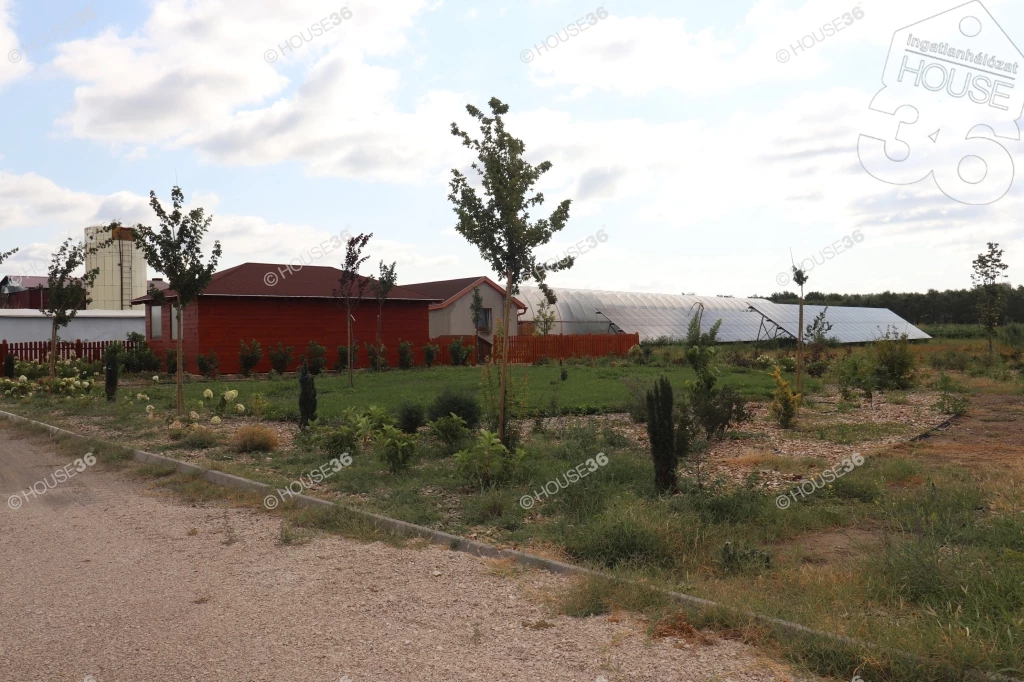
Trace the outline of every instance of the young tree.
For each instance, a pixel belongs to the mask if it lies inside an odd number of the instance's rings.
[[[176,184],[171,191],[173,211],[169,214],[164,210],[154,191],[150,191],[150,204],[161,225],[156,229],[139,224],[136,228],[136,239],[149,266],[166,277],[169,291],[173,291],[176,298],[177,335],[176,346],[176,408],[179,413],[184,411],[183,379],[184,375],[183,331],[183,313],[209,285],[222,253],[220,241],[215,241],[208,264],[202,250],[202,241],[212,222],[212,216],[206,216],[203,208],[197,207],[183,214],[184,194]],[[157,305],[166,300],[165,292],[152,289],[148,293]]]
[[[802,393],[803,388],[802,383],[804,352],[803,346],[804,332],[804,286],[809,278],[805,271],[799,268],[794,264],[792,266],[793,280],[800,288],[799,308],[798,331],[797,362],[796,383],[797,389],[797,393]]]
[[[979,297],[978,307],[980,323],[986,328],[988,339],[990,357],[994,355],[994,337],[1002,317],[1006,304],[1003,292],[1005,285],[1000,281],[1006,277],[1003,273],[1009,266],[1002,261],[1003,252],[998,243],[989,243],[987,252],[980,254],[973,262],[972,282]]]
[[[94,253],[105,244],[88,247],[82,242],[75,243],[69,237],[52,256],[48,272],[48,296],[43,313],[51,319],[51,332],[49,366],[49,376],[51,380],[56,379],[57,339],[59,329],[68,325],[76,316],[79,309],[91,303],[89,291],[99,274],[99,268],[94,268],[79,276],[75,274],[85,263],[86,256]]]
[[[483,316],[483,301],[479,287],[474,287],[470,308],[471,317],[475,334],[480,327]]]
[[[376,338],[377,344],[377,367],[374,369],[379,369],[383,366],[382,331],[382,313],[387,297],[397,281],[395,261],[389,267],[381,260],[379,266],[379,277],[370,281],[370,288],[378,303],[377,332]]]
[[[510,332],[511,300],[522,284],[534,278],[552,305],[557,299],[545,281],[547,272],[565,270],[572,266],[574,259],[570,256],[539,269],[533,249],[549,242],[554,234],[564,228],[569,216],[570,200],[562,201],[548,218],[530,222],[530,210],[545,203],[543,194],[532,190],[538,179],[552,167],[548,160],[535,167],[524,159],[525,144],[507,132],[503,118],[510,106],[493,97],[488,103],[493,116],[487,116],[471,104],[466,107],[469,114],[479,121],[482,139],[473,139],[453,122],[450,133],[462,140],[462,145],[476,152],[477,160],[471,166],[479,175],[485,200],[481,198],[463,174],[453,168],[449,198],[458,217],[456,230],[480,251],[480,255],[506,281],[502,320],[506,330]],[[506,334],[502,337],[498,436],[506,443],[506,402],[507,394],[508,342]]]
[[[534,314],[534,327],[535,335],[543,336],[547,336],[553,328],[555,321],[555,311],[545,298],[536,308]]]
[[[348,384],[350,388],[354,386],[353,377],[353,370],[352,309],[362,297],[366,287],[366,279],[357,273],[363,262],[368,260],[370,256],[362,256],[362,251],[374,234],[361,234],[347,240],[345,259],[341,266],[342,274],[339,280],[339,286],[332,294],[345,305],[346,311],[347,345],[350,350],[347,355]]]

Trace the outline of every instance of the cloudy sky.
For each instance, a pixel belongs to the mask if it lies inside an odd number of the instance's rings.
[[[1004,245],[1013,283],[1024,282],[1024,177],[1013,178],[1024,157],[1018,131],[1024,94],[1013,73],[1024,44],[1024,2],[992,0],[963,6],[955,0],[762,0],[757,2],[524,0],[510,3],[451,0],[294,0],[0,0],[0,249],[21,248],[2,274],[39,274],[56,244],[96,223],[156,224],[147,200],[151,189],[166,201],[174,184],[215,217],[210,238],[223,242],[223,265],[308,258],[311,247],[343,231],[372,233],[371,262],[397,260],[400,283],[493,273],[456,231],[447,188],[453,167],[466,170],[472,160],[449,131],[452,121],[468,127],[467,102],[483,108],[492,95],[510,104],[507,126],[526,143],[529,161],[554,163],[540,185],[551,211],[562,199],[572,199],[570,224],[540,254],[552,257],[601,230],[608,239],[581,256],[572,270],[551,277],[558,286],[678,293],[764,295],[784,289],[790,259],[812,259],[811,289],[844,292],[969,287],[970,261],[992,240]],[[940,89],[947,72],[936,66],[924,77],[928,90],[890,75],[912,48],[929,54],[909,56],[977,80],[968,93]],[[982,64],[908,44],[906,26],[913,38],[986,54]]]

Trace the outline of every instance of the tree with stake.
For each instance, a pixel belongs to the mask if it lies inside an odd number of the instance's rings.
[[[534,323],[535,335],[546,336],[552,331],[555,321],[555,310],[546,300],[542,300],[535,310],[534,315]]]
[[[802,393],[803,388],[802,383],[803,364],[804,314],[804,286],[809,278],[805,271],[799,268],[792,264],[793,280],[800,288],[798,330],[797,365],[796,379],[797,393]]]
[[[370,256],[362,256],[362,251],[374,234],[361,234],[347,240],[345,260],[342,264],[342,274],[339,280],[339,287],[333,291],[334,296],[342,301],[346,309],[347,344],[349,349],[347,360],[348,385],[351,389],[354,385],[353,378],[353,366],[352,311],[353,307],[362,298],[366,285],[366,279],[357,273],[360,267]]]
[[[80,308],[86,307],[91,301],[89,291],[99,274],[99,267],[86,271],[81,277],[73,274],[85,265],[86,256],[95,252],[105,244],[88,247],[82,242],[75,243],[69,237],[52,256],[48,272],[48,283],[49,291],[44,314],[51,319],[51,331],[49,369],[49,376],[52,381],[56,376],[57,342],[59,329],[68,325],[76,316]]]
[[[570,256],[543,268],[538,268],[534,248],[549,242],[554,234],[564,228],[569,217],[570,199],[562,201],[548,218],[530,222],[530,210],[545,203],[543,194],[532,190],[538,179],[553,166],[548,160],[535,167],[524,159],[525,144],[507,132],[503,118],[510,106],[492,97],[488,103],[493,116],[488,116],[471,104],[466,107],[469,114],[479,121],[482,139],[474,139],[452,122],[451,133],[462,140],[462,144],[476,153],[477,159],[471,166],[479,176],[486,200],[482,200],[465,175],[453,168],[449,198],[458,217],[456,230],[479,250],[482,257],[506,281],[502,320],[506,332],[502,338],[498,417],[498,430],[501,441],[506,443],[506,410],[508,358],[508,334],[511,330],[511,300],[521,284],[534,278],[550,304],[558,300],[545,281],[547,272],[569,269],[575,260]]]
[[[379,277],[370,281],[370,288],[378,303],[377,334],[376,338],[377,346],[377,356],[375,369],[379,369],[383,366],[382,329],[382,313],[387,297],[397,281],[396,270],[396,261],[389,266],[380,260],[379,267]]]
[[[972,282],[979,295],[979,321],[986,329],[989,345],[990,357],[994,355],[994,337],[1003,315],[1006,305],[1004,294],[1005,284],[1000,281],[1006,277],[1003,273],[1009,266],[1002,261],[1003,250],[999,248],[999,244],[990,242],[986,253],[979,254],[973,262]]]
[[[209,285],[222,253],[220,241],[215,241],[209,263],[204,263],[202,241],[212,222],[212,216],[206,216],[203,208],[197,207],[183,214],[184,195],[179,186],[173,186],[171,194],[173,210],[169,215],[158,200],[154,191],[150,191],[150,205],[161,224],[158,230],[140,224],[136,227],[138,243],[149,266],[166,277],[169,291],[173,291],[176,298],[175,314],[177,318],[176,363],[176,411],[184,413],[183,375],[183,316],[185,311]],[[162,304],[166,297],[163,291],[150,289],[149,293],[155,304]]]

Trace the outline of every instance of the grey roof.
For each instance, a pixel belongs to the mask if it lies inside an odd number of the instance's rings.
[[[623,331],[639,333],[642,341],[663,337],[678,339],[684,339],[693,316],[697,314],[698,309],[695,305],[689,309],[640,310],[621,307],[604,306],[598,311]],[[715,309],[705,309],[701,318],[701,332],[707,332],[718,320],[722,322],[717,338],[723,342],[756,341],[763,318],[762,315],[751,310]]]

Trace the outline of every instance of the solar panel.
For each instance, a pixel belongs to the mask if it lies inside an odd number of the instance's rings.
[[[829,307],[810,305],[804,305],[804,322],[805,330],[821,312],[825,311],[825,320],[833,326],[827,334],[842,343],[862,343],[877,340],[890,331],[894,331],[898,334],[906,334],[910,340],[928,339],[932,337],[889,310],[882,308],[850,307]],[[777,304],[766,300],[754,299],[751,304],[753,308],[791,335],[796,337],[799,329],[799,304]]]

